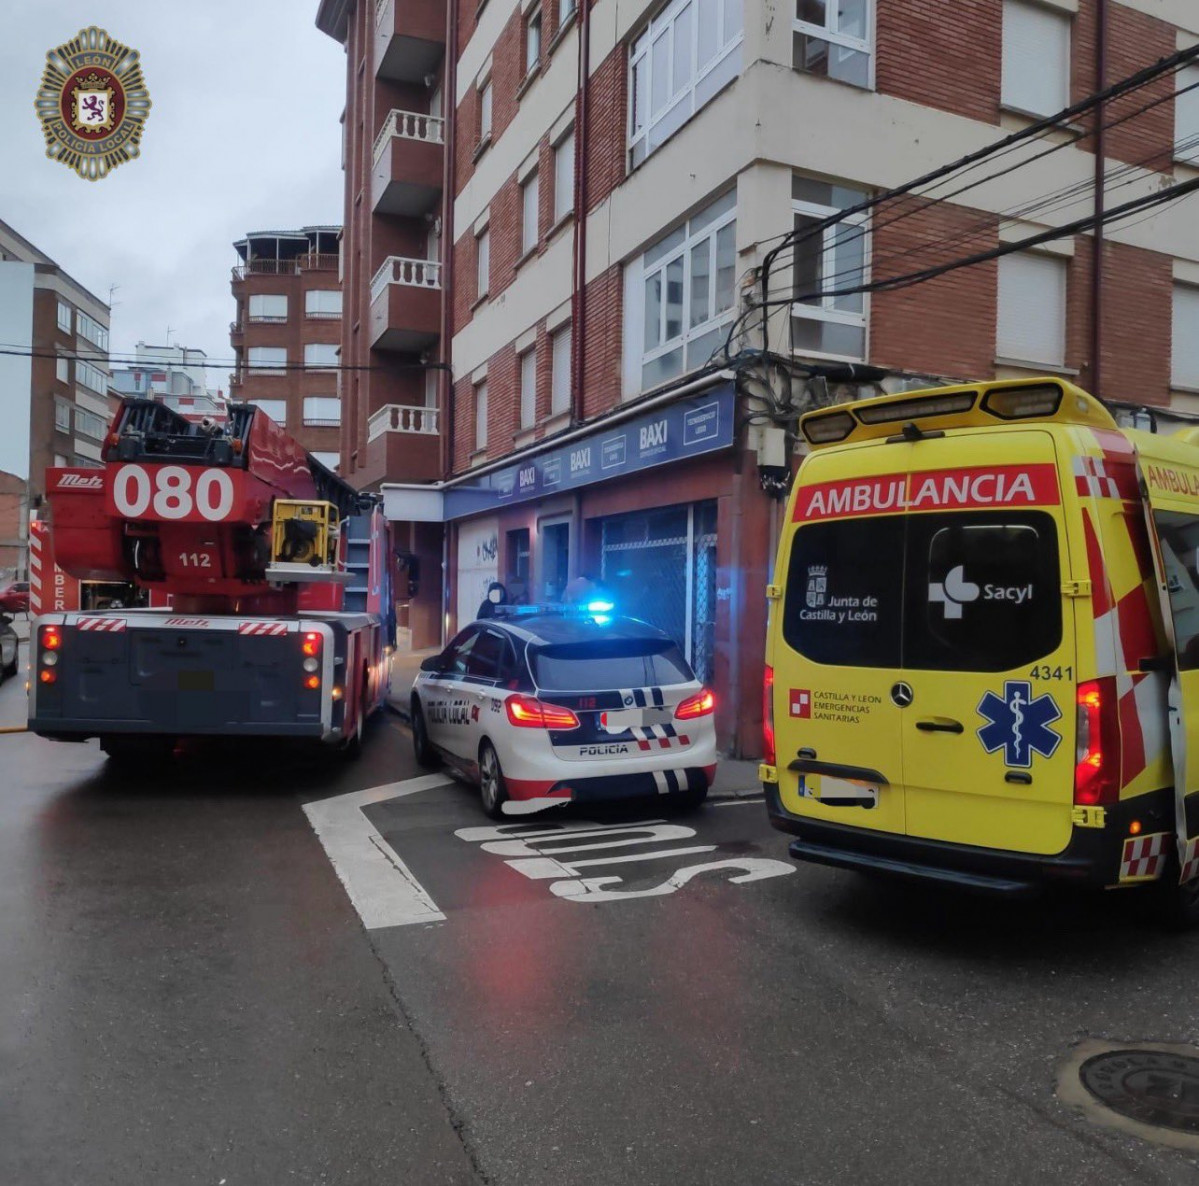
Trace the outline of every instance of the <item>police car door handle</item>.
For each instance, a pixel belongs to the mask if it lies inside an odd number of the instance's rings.
[[[923,719],[916,722],[916,726],[919,730],[927,732],[943,732],[961,734],[965,729],[960,722],[947,718],[934,718],[932,719]]]

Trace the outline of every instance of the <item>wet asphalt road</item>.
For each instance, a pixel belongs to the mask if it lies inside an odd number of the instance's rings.
[[[363,761],[344,767],[245,755],[193,755],[172,773],[131,781],[108,772],[96,746],[56,746],[28,736],[0,737],[0,1183],[459,1183],[662,1183],[1195,1182],[1197,1158],[1093,1126],[1054,1098],[1054,1072],[1082,1037],[1187,1042],[1199,1038],[1199,936],[1182,940],[1158,928],[1136,898],[1010,906],[935,895],[790,862],[757,802],[729,802],[681,815],[650,805],[524,821],[495,831],[464,786],[439,778],[352,812],[380,838],[371,854],[403,865],[442,918],[365,930],[302,808],[309,802],[414,777],[406,733],[390,718],[375,723]],[[0,722],[20,712],[20,688],[0,687]]]

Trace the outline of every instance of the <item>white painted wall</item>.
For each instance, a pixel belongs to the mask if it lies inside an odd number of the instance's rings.
[[[458,542],[458,567],[457,620],[459,629],[473,621],[490,583],[498,579],[498,521],[493,515],[482,519],[463,523],[459,529]]]
[[[30,475],[30,432],[32,359],[27,355],[4,354],[0,356],[0,436],[0,469],[27,480]],[[34,271],[34,264],[0,260],[0,342],[18,350],[32,350]]]

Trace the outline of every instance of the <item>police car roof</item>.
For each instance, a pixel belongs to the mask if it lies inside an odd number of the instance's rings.
[[[553,644],[595,640],[612,637],[671,641],[670,636],[662,630],[644,621],[628,617],[611,617],[580,612],[553,612],[545,611],[511,617],[499,615],[489,620],[489,624],[501,626],[533,643]]]

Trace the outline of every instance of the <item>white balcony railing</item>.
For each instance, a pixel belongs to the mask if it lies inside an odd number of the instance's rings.
[[[424,260],[390,256],[384,262],[372,278],[370,292],[372,303],[387,290],[388,286],[394,284],[412,287],[440,290],[441,286],[440,277],[441,266],[439,261]]]
[[[393,137],[440,145],[444,143],[444,121],[441,117],[393,109],[389,113],[374,141],[373,147],[372,164],[377,164],[386,144]]]
[[[436,435],[439,430],[439,413],[437,408],[391,404],[381,408],[368,418],[368,441],[372,441],[388,432],[395,432],[430,435]]]

